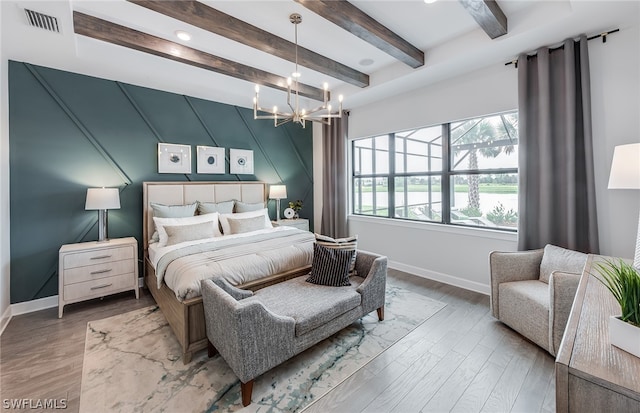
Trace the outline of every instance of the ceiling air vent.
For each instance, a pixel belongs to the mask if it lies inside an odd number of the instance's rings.
[[[30,26],[58,33],[60,33],[60,30],[57,18],[52,16],[46,15],[42,13],[27,9],[24,9],[26,14],[27,20]]]

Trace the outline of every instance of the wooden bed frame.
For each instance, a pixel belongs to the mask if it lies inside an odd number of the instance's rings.
[[[183,301],[179,301],[172,290],[163,283],[158,290],[155,271],[149,259],[148,252],[149,240],[155,229],[153,222],[153,212],[150,203],[158,203],[168,205],[181,205],[190,204],[196,201],[207,202],[222,202],[235,199],[246,203],[266,202],[266,184],[261,182],[204,182],[143,182],[143,235],[144,257],[144,274],[145,284],[169,323],[182,347],[182,357],[185,364],[190,362],[195,351],[207,348],[208,341],[206,336],[202,298],[198,297]],[[301,268],[270,276],[237,287],[245,289],[256,290],[263,287],[308,273],[310,266]]]

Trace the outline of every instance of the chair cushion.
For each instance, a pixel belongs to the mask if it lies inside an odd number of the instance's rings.
[[[503,322],[549,352],[549,285],[538,280],[528,280],[503,283],[499,284],[499,318]]]
[[[540,275],[539,280],[548,284],[551,273],[557,271],[580,274],[582,271],[586,262],[587,254],[547,244],[544,249],[542,261],[540,267]]]
[[[244,299],[250,301],[256,300],[260,302],[268,309],[278,315],[292,317],[296,322],[295,332],[296,336],[301,336],[312,330],[357,307],[361,302],[361,295],[355,290],[361,281],[360,277],[353,277],[359,280],[352,279],[353,285],[348,287],[330,287],[309,283],[305,281],[306,276],[302,276],[255,291],[254,296]]]

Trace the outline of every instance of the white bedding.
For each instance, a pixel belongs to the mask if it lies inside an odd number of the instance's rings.
[[[156,272],[159,289],[163,280],[180,301],[200,296],[200,280],[221,276],[234,285],[240,285],[254,280],[312,264],[314,238],[312,233],[284,226],[243,233],[188,242],[162,247],[152,243],[149,247],[149,258]]]

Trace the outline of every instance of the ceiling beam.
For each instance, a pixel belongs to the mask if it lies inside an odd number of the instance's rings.
[[[291,42],[222,12],[197,1],[165,0],[127,0],[133,3],[192,25],[289,61],[295,63],[295,43]],[[369,76],[340,63],[305,48],[298,46],[298,63],[302,66],[314,70],[358,87],[365,87],[369,85]]]
[[[294,0],[310,10],[362,39],[413,68],[424,66],[424,53],[395,33],[347,1],[343,0]]]
[[[123,26],[82,13],[74,11],[73,16],[75,33],[114,44],[122,46],[172,60],[251,82],[281,90],[286,91],[286,78],[255,68],[238,63],[191,48]],[[299,94],[322,102],[324,90],[299,83]]]
[[[467,11],[476,21],[492,40],[503,35],[507,34],[507,18],[495,0],[459,0],[459,1]]]

